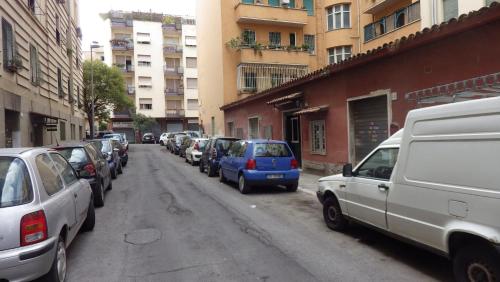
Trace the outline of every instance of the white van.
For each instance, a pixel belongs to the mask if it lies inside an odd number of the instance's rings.
[[[323,205],[324,219],[328,227],[334,230],[344,230],[351,220],[373,227],[386,233],[435,251],[452,259],[455,277],[459,281],[500,281],[500,98],[490,98],[413,110],[408,114],[405,127],[375,149],[353,169],[351,164],[345,164],[343,174],[326,177],[319,180],[318,198]]]

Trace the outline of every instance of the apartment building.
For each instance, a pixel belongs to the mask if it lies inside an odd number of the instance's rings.
[[[105,20],[110,27],[109,32],[109,43],[104,43],[104,54],[105,62],[121,69],[125,78],[127,93],[135,103],[135,108],[113,113],[112,118],[112,129],[117,132],[122,132],[127,134],[130,140],[136,139],[131,116],[134,111],[156,119],[158,123],[153,130],[156,134],[165,131],[178,131],[190,128],[198,128],[198,115],[197,110],[198,96],[197,92],[196,49],[196,36],[194,24],[194,19],[189,20],[174,16],[152,13],[112,11],[105,15]],[[185,68],[187,61],[190,65]],[[190,40],[194,37],[194,43]]]
[[[81,61],[81,31],[79,25],[78,0],[34,0],[14,1],[0,0],[0,6],[2,54],[0,72],[0,133],[0,147],[13,147],[40,146],[68,140],[81,140],[85,133],[85,116],[82,110],[82,86],[83,75]]]
[[[421,7],[422,21],[422,28],[429,27],[433,25],[438,24],[442,22],[450,20],[452,18],[457,18],[459,15],[466,14],[472,11],[481,9],[482,7],[489,6],[494,2],[500,2],[497,0],[431,0],[429,1],[422,1]]]

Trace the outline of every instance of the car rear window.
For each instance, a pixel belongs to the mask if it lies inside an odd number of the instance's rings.
[[[120,141],[121,143],[123,139],[122,135],[118,134],[107,134],[102,137],[105,139],[114,139]]]
[[[292,155],[290,150],[286,144],[280,143],[257,143],[254,147],[254,156],[257,157],[291,157]]]
[[[235,142],[239,140],[231,139],[217,139],[215,145],[218,151],[219,150],[224,151],[228,151],[231,146],[231,145]]]
[[[33,199],[33,193],[29,173],[24,162],[21,159],[13,157],[0,157],[0,208],[10,207],[25,204],[31,202]]]
[[[197,141],[198,143],[199,148],[200,146],[200,150],[204,149],[208,142],[208,140],[199,140]]]
[[[62,156],[66,158],[70,163],[84,163],[88,162],[87,156],[84,149],[82,148],[64,148],[62,149],[58,149],[58,150]]]

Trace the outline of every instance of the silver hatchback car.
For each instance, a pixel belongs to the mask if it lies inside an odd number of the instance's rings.
[[[87,180],[79,179],[77,174],[71,166],[58,152],[48,149],[37,149],[18,148],[14,149],[0,149],[0,281],[23,281],[32,280],[45,275],[48,281],[64,281],[66,277],[66,249],[80,230],[89,231],[94,228],[95,218],[92,191]]]

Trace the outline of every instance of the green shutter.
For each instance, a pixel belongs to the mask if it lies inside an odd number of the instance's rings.
[[[312,16],[313,14],[314,16],[314,7],[313,0],[303,0],[303,4],[305,8],[308,12],[308,15]]]
[[[254,0],[242,0],[242,3],[247,4],[254,4]]]
[[[289,8],[290,7],[291,8],[295,8],[295,0],[290,0]]]
[[[268,2],[270,6],[280,6],[280,0],[269,0],[269,2]]]

